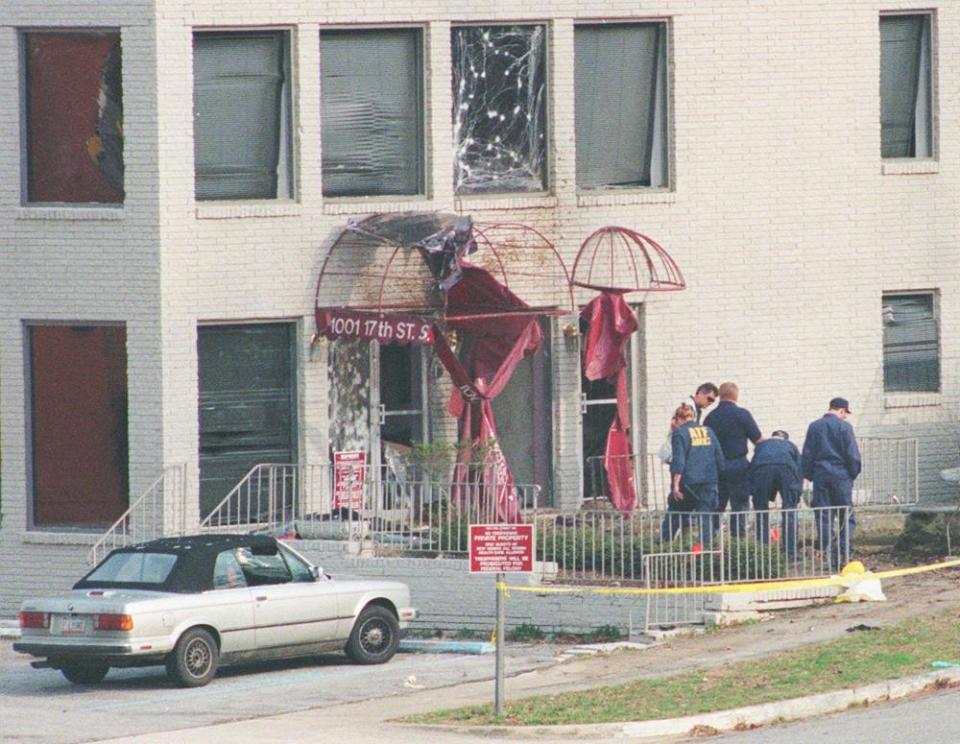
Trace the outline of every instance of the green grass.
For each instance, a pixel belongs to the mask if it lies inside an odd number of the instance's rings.
[[[410,717],[404,720],[419,723],[509,724],[518,725],[578,724],[670,718],[760,703],[771,702],[930,671],[931,661],[942,660],[960,662],[960,616],[954,611],[877,630],[852,633],[840,639],[784,653],[768,659],[744,662],[674,676],[646,679],[612,687],[519,700],[508,704],[503,717],[494,716],[493,705],[477,706]]]

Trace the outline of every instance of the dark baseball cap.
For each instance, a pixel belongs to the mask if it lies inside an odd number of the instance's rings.
[[[829,407],[832,410],[844,410],[848,413],[851,413],[849,402],[844,398],[840,397],[836,397],[830,400]]]

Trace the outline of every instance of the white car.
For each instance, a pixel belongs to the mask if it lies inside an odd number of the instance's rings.
[[[32,666],[58,669],[74,684],[95,684],[104,678],[110,667],[165,665],[169,675],[183,687],[207,685],[221,664],[256,659],[309,655],[334,649],[343,650],[358,664],[386,663],[397,651],[400,633],[418,613],[410,604],[409,588],[400,582],[371,580],[337,580],[325,574],[289,546],[269,536],[220,534],[161,539],[115,550],[67,592],[55,596],[24,600],[19,614],[21,637],[12,648],[39,658]]]

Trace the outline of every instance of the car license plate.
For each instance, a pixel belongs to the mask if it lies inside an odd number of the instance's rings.
[[[66,635],[76,635],[86,633],[86,619],[83,617],[74,617],[68,616],[62,618],[60,624],[60,633]]]

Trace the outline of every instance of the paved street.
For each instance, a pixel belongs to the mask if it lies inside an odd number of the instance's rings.
[[[377,666],[358,666],[339,655],[223,670],[209,686],[197,689],[179,689],[167,681],[162,667],[111,671],[103,684],[90,687],[72,686],[58,671],[32,669],[26,656],[11,652],[11,641],[0,639],[0,739],[4,742],[41,741],[52,744],[62,744],[157,732],[326,707],[354,701],[377,699],[413,693],[422,687],[433,689],[494,676],[494,655],[426,654],[398,654],[389,664]],[[554,663],[554,647],[545,645],[512,648],[508,666],[514,673]]]

